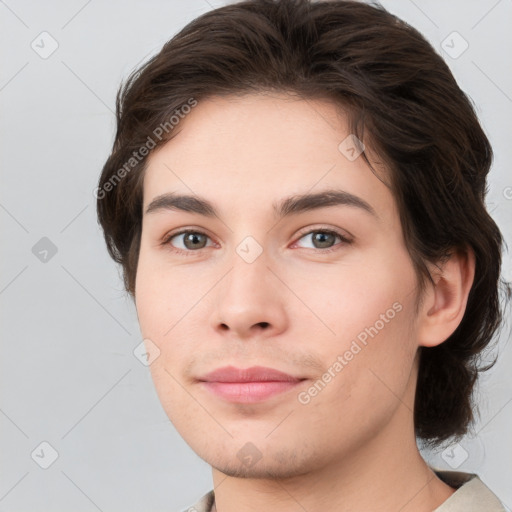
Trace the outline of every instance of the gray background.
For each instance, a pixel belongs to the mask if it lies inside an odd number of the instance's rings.
[[[0,511],[176,511],[190,505],[211,488],[211,468],[190,450],[169,422],[154,391],[149,371],[132,353],[141,340],[133,303],[124,294],[118,269],[108,257],[96,219],[93,191],[114,137],[114,97],[120,81],[138,64],[157,52],[176,31],[198,15],[223,4],[212,0],[160,1],[51,0],[47,2],[0,0],[0,105],[1,174],[0,219],[2,234],[0,297],[2,336],[0,419],[1,436]],[[445,57],[459,83],[475,102],[480,118],[497,154],[490,179],[488,206],[510,246],[512,239],[512,154],[510,141],[512,108],[512,74],[510,69],[512,6],[511,0],[448,1],[383,1],[384,6],[420,30]],[[510,317],[499,341],[500,361],[481,381],[479,399],[482,415],[475,429],[479,434],[442,453],[424,455],[440,468],[476,472],[510,509],[512,505],[512,411]],[[512,279],[510,254],[505,255],[504,277]],[[49,443],[59,456],[46,470],[40,466],[51,463],[52,450],[41,442]],[[59,47],[49,56],[53,44]]]

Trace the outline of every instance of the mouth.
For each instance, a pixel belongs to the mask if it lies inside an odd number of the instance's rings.
[[[307,379],[293,376],[283,372],[270,368],[258,366],[242,369],[231,366],[227,366],[213,371],[198,379],[202,386],[214,395],[228,401],[238,403],[255,403],[264,401],[274,396],[291,390]]]

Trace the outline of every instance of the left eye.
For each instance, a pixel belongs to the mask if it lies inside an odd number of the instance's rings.
[[[335,243],[336,238],[340,239],[344,243],[349,243],[349,240],[340,234],[334,231],[326,230],[313,230],[303,235],[299,240],[305,239],[309,238],[313,245],[312,249],[331,249]]]

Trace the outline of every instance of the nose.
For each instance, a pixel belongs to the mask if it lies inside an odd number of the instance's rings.
[[[232,265],[230,270],[217,287],[215,299],[213,303],[212,326],[218,333],[240,339],[258,338],[275,336],[284,330],[287,324],[287,318],[285,306],[285,287],[269,266],[269,261],[264,251],[255,261],[248,263],[236,253],[230,261]]]

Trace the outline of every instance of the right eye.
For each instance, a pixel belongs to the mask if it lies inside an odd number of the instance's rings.
[[[162,245],[171,246],[171,250],[180,253],[188,253],[195,252],[206,247],[205,243],[209,237],[205,233],[195,230],[183,230],[177,233],[173,233],[166,237],[162,243]],[[175,239],[180,240],[178,247],[172,241]]]

